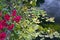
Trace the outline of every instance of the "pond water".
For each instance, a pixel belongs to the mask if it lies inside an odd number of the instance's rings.
[[[55,21],[58,23],[60,23],[60,0],[44,0],[46,1],[42,4],[40,4],[40,9],[41,9],[45,10],[50,17],[55,17]]]

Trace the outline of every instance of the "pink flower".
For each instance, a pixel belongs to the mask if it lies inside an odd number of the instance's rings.
[[[6,21],[4,20],[0,20],[0,29],[1,31],[4,27],[5,25],[6,27]]]
[[[0,30],[2,30],[4,28],[2,24],[0,22]]]
[[[12,30],[14,28],[14,24],[12,24],[8,26],[8,30]]]
[[[13,10],[12,11],[12,16],[16,16],[17,11],[15,9]]]
[[[9,19],[10,21],[10,15],[9,14],[5,14],[4,19],[8,21]]]
[[[2,38],[0,40],[4,40],[6,39]]]
[[[2,15],[2,11],[0,11],[0,18]]]
[[[21,16],[15,16],[17,17],[13,18],[13,22],[14,21],[17,23],[21,20]]]
[[[6,38],[6,34],[7,33],[3,32],[1,33],[0,34],[0,40],[4,40]]]
[[[7,25],[6,20],[0,20],[0,25],[4,26],[2,27],[4,28],[8,26],[8,23]]]
[[[1,20],[1,24],[4,26],[6,26],[6,20]]]

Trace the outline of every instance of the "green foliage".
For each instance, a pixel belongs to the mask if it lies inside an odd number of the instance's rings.
[[[57,30],[60,34],[60,25],[58,24],[46,24],[45,26],[48,28],[49,27],[55,30],[56,32]]]

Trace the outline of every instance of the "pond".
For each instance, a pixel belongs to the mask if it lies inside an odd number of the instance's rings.
[[[55,21],[58,23],[60,23],[59,19],[60,21],[60,0],[44,0],[46,1],[42,4],[40,4],[40,9],[41,9],[45,10],[50,17],[55,17]]]

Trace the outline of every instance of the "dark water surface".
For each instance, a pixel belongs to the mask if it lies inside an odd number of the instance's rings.
[[[60,0],[44,0],[46,1],[42,4],[40,4],[40,9],[41,9],[45,10],[50,17],[55,17],[55,21],[58,23],[60,23]]]

